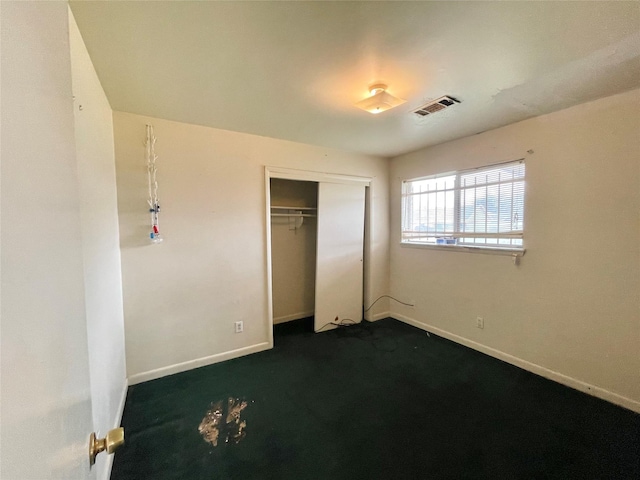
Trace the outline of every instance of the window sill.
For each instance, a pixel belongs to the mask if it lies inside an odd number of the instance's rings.
[[[476,253],[496,255],[502,255],[518,257],[523,257],[527,249],[521,248],[497,248],[485,246],[470,246],[434,244],[410,243],[401,242],[399,246],[403,247],[425,249],[429,249],[471,253]]]

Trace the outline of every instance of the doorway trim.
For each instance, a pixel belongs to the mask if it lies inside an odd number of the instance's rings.
[[[265,211],[266,261],[266,269],[268,332],[268,340],[270,348],[274,346],[273,331],[273,301],[272,268],[271,219],[271,201],[270,182],[272,178],[303,181],[359,185],[365,186],[365,204],[369,206],[365,211],[365,232],[373,232],[372,200],[373,196],[373,177],[368,177],[347,175],[332,173],[301,170],[278,167],[265,166],[265,193],[266,207]],[[371,260],[372,242],[371,235],[365,235],[364,250],[363,280],[364,284],[363,293],[363,305],[369,305],[372,295],[372,284],[370,264]]]

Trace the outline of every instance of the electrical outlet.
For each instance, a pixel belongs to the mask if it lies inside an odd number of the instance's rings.
[[[243,331],[243,321],[238,321],[234,323],[235,327],[235,333],[242,333]]]
[[[476,319],[476,324],[477,328],[482,329],[484,328],[484,321],[483,317],[478,316]]]

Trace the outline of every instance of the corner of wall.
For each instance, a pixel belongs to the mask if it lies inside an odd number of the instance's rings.
[[[629,398],[611,391],[547,368],[482,344],[461,336],[401,314],[392,312],[390,316],[395,319],[407,324],[480,352],[561,384],[574,389],[594,396],[636,412],[640,414],[640,401]]]

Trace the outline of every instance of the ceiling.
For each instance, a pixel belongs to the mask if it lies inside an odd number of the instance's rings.
[[[321,1],[311,2],[71,1],[71,7],[112,109],[167,119],[375,155],[391,157],[609,95],[640,87],[640,2],[343,2]],[[374,116],[353,106],[367,95],[369,84],[386,83],[390,94],[408,100],[404,105]],[[428,101],[444,95],[455,96],[461,103],[422,120],[410,112]]]

